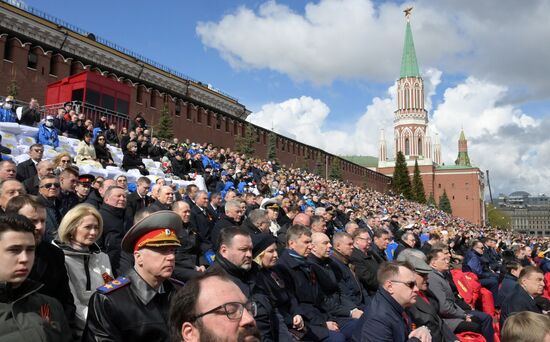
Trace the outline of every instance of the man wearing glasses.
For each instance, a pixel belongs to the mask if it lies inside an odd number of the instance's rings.
[[[182,227],[181,219],[176,213],[169,211],[160,211],[147,216],[136,223],[125,235],[122,241],[122,251],[133,254],[134,260],[134,268],[128,272],[125,277],[120,277],[98,288],[90,299],[86,324],[81,341],[144,341],[148,342],[157,341],[168,341],[169,337],[167,317],[170,301],[177,291],[178,284],[170,280],[175,264],[175,249],[181,245],[177,236]]]
[[[254,302],[248,301],[240,289],[222,272],[211,272],[189,281],[176,295],[173,299],[170,311],[170,332],[172,341],[198,342],[203,341],[252,342],[260,342],[260,335],[254,317],[256,313],[256,306]]]
[[[463,261],[462,271],[467,272],[473,272],[478,276],[480,284],[485,288],[489,289],[493,294],[493,298],[498,298],[498,288],[499,284],[498,279],[498,275],[490,269],[488,261],[484,256],[484,252],[485,248],[482,242],[478,240],[474,240],[471,245],[471,249],[466,255]]]
[[[402,342],[406,341],[413,342],[431,342],[431,337],[429,329],[424,326],[419,327],[413,330],[411,325],[412,321],[407,309],[416,303],[417,291],[418,291],[414,269],[409,263],[396,261],[394,262],[385,262],[381,264],[378,273],[379,288],[377,293],[373,298],[369,307],[365,314],[364,321],[361,331],[361,336],[360,341],[387,341]]]
[[[27,179],[31,178],[37,175],[37,171],[36,166],[41,160],[43,156],[44,149],[41,144],[32,144],[29,149],[29,154],[30,158],[27,160],[17,165],[17,172],[16,179],[22,182]]]
[[[39,194],[37,198],[39,202],[45,206],[47,215],[46,220],[46,230],[43,239],[49,244],[55,237],[57,233],[57,229],[61,220],[60,206],[61,204],[59,200],[60,186],[59,180],[54,175],[48,175],[40,180],[39,187]]]

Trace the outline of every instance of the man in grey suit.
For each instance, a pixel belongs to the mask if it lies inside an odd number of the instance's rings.
[[[450,262],[450,254],[447,249],[437,248],[432,248],[427,260],[433,270],[428,275],[429,290],[434,294],[439,304],[439,313],[445,322],[455,334],[468,331],[480,333],[486,338],[487,342],[494,342],[494,330],[492,324],[492,318],[487,314],[473,310],[465,310],[459,306],[448,281],[445,275],[449,270]]]

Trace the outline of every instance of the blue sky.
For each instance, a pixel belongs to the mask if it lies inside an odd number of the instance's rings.
[[[545,15],[550,11],[549,1],[534,0],[527,3],[510,0],[491,0],[478,3],[455,1],[436,2],[424,0],[402,2],[362,0],[226,1],[97,1],[90,3],[60,0],[24,0],[27,4],[159,62],[228,93],[254,112],[250,121],[281,133],[339,154],[377,154],[379,130],[384,128],[391,152],[393,110],[395,106],[392,89],[399,72],[405,24],[402,10],[409,5],[414,6],[411,22],[419,64],[423,75],[433,131],[440,133],[445,163],[452,163],[456,155],[456,140],[463,126],[470,141],[470,158],[482,169],[492,170],[492,185],[498,193],[519,190],[550,192],[550,168],[550,138],[545,130],[549,123],[550,44],[546,44],[550,31]]]

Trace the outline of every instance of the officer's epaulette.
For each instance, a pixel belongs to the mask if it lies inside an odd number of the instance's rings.
[[[102,286],[97,288],[98,293],[106,294],[130,284],[131,280],[129,278],[125,277],[119,277],[107,283]]]

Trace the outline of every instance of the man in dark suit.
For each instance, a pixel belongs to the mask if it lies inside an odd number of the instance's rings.
[[[416,303],[409,309],[412,321],[418,326],[426,326],[430,331],[433,342],[453,342],[458,341],[458,338],[444,322],[439,315],[439,303],[435,297],[428,288],[427,280],[428,275],[433,270],[425,261],[415,256],[408,256],[407,260],[415,270],[415,277],[418,290]]]
[[[16,179],[22,182],[25,180],[37,175],[37,171],[36,166],[41,160],[43,155],[44,149],[43,145],[39,144],[33,144],[29,149],[29,153],[30,159],[27,160],[17,165],[17,172]]]
[[[201,243],[201,251],[205,252],[213,248],[215,242],[211,241],[211,233],[213,228],[214,220],[212,214],[207,210],[208,202],[208,195],[206,191],[197,191],[192,201],[193,205],[191,207],[191,226],[195,227],[200,237]]]
[[[151,180],[146,177],[140,177],[137,181],[136,191],[128,195],[127,197],[126,216],[132,219],[137,212],[142,209],[149,206],[153,200],[147,195],[151,184]]]
[[[390,233],[384,229],[378,228],[374,230],[373,236],[373,242],[371,246],[369,251],[378,265],[382,264],[385,261],[387,261],[387,257],[385,253],[385,249],[386,249],[390,241]]]
[[[34,176],[23,181],[23,184],[28,194],[37,196],[39,192],[39,186],[40,180],[47,176],[53,175],[53,170],[54,170],[52,162],[44,160],[39,162],[36,166],[37,174]]]
[[[355,341],[377,341],[410,342],[427,341],[431,340],[431,335],[429,330],[425,325],[412,330],[412,321],[408,309],[416,303],[417,297],[417,289],[414,269],[410,264],[402,262],[385,262],[380,267],[378,274],[379,290],[378,290],[365,314],[364,321],[359,339],[354,334]]]
[[[512,292],[507,296],[502,305],[500,320],[500,325],[503,326],[506,319],[513,313],[524,311],[529,311],[537,313],[542,313],[541,311],[537,306],[534,298],[542,295],[545,286],[543,273],[539,268],[532,266],[526,266],[520,273],[518,279],[518,283]]]
[[[358,230],[354,236],[354,247],[350,259],[350,263],[354,265],[357,278],[362,285],[368,295],[372,297],[376,292],[378,288],[377,273],[376,275],[378,265],[369,252],[369,249],[372,242],[368,230],[362,228]]]
[[[414,248],[416,241],[414,234],[412,232],[408,231],[401,236],[401,240],[398,243],[398,245],[395,251],[393,256],[394,260],[396,260],[399,254],[406,249],[410,248]]]

